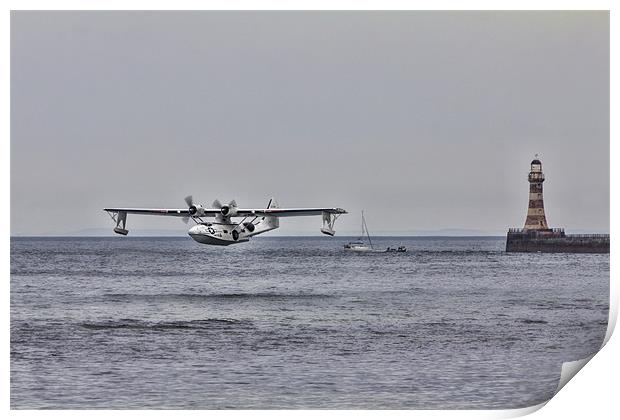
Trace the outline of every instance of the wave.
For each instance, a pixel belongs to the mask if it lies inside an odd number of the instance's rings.
[[[536,319],[532,319],[523,318],[516,320],[519,322],[527,324],[547,324],[548,322],[544,320]]]
[[[105,294],[101,297],[106,300],[126,301],[141,300],[246,300],[269,299],[279,300],[286,299],[322,299],[334,297],[334,295],[324,294],[307,294],[301,293],[297,294],[275,293],[218,293],[212,294],[190,293],[135,294],[129,293],[125,294],[117,293]]]
[[[252,322],[245,320],[240,320],[224,318],[211,318],[205,319],[182,321],[172,321],[150,322],[131,319],[111,320],[95,322],[84,322],[79,324],[80,327],[92,330],[136,329],[145,330],[174,330],[189,329],[193,330],[210,329],[219,329],[236,326],[251,326]]]

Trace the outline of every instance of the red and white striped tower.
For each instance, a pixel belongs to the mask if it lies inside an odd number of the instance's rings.
[[[531,170],[528,176],[528,180],[530,184],[529,195],[529,202],[527,216],[525,221],[524,230],[549,230],[544,210],[543,195],[543,183],[545,179],[542,169],[542,165],[537,154],[531,164]]]

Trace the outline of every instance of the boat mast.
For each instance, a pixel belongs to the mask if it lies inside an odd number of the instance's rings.
[[[364,212],[362,209],[361,213],[362,217],[361,230],[360,241],[363,237],[364,233]]]
[[[367,227],[364,216],[363,211],[362,212],[362,236],[365,228],[366,232],[370,247],[372,250],[372,244]]]

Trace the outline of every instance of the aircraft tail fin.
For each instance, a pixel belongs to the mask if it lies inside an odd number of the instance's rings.
[[[279,227],[279,218],[274,216],[267,216],[264,220],[265,225],[269,226],[270,230],[275,229]],[[272,209],[279,208],[279,206],[276,200],[272,197],[269,201],[267,207],[267,209]]]
[[[269,201],[267,207],[266,207],[267,209],[272,208],[279,208],[279,206],[276,200],[272,197]]]

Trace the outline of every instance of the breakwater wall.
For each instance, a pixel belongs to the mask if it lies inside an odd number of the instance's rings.
[[[512,228],[508,230],[506,245],[506,252],[538,252],[561,253],[610,253],[610,234],[580,234],[566,235],[563,229],[528,230]]]

